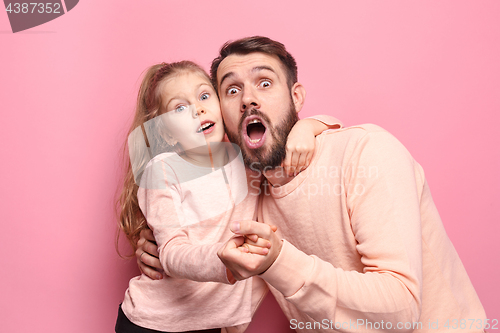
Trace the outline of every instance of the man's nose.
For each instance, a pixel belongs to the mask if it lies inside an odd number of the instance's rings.
[[[241,110],[242,112],[249,108],[254,108],[258,109],[260,108],[260,104],[258,98],[258,97],[254,89],[250,88],[246,88],[243,92]]]

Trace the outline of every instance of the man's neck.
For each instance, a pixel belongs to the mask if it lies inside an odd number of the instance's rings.
[[[279,167],[276,167],[275,169],[269,170],[264,171],[264,175],[270,184],[274,187],[282,186],[286,184],[292,180],[295,176],[288,176],[283,168]]]

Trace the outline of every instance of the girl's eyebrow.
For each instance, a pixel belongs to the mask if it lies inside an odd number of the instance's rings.
[[[173,100],[177,99],[181,99],[183,97],[175,96],[168,100],[168,101],[165,105],[166,108],[170,103]],[[205,82],[201,82],[203,83],[198,84],[195,89],[199,89],[201,86],[205,85],[209,87],[212,87],[211,84]]]
[[[196,87],[198,88],[204,85],[209,86],[207,87],[212,87],[212,85],[208,83],[204,83],[206,82],[200,84]]]
[[[173,101],[171,100],[179,99],[177,98],[179,97],[175,96],[171,98],[170,98],[165,105],[165,107],[169,107],[167,106]]]

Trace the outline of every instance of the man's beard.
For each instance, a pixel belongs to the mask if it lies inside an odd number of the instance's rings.
[[[285,158],[286,152],[286,144],[288,135],[295,124],[299,119],[294,104],[290,101],[289,109],[285,119],[274,127],[268,116],[264,113],[254,108],[245,111],[240,120],[238,127],[238,133],[231,132],[225,127],[226,134],[231,142],[235,143],[240,147],[245,165],[253,170],[259,170],[261,171],[273,169],[281,165]],[[267,147],[267,143],[258,148],[252,149],[248,148],[243,140],[242,125],[244,120],[251,115],[256,115],[263,119],[266,125],[266,141],[269,140],[269,134],[272,138],[272,143],[270,147]]]

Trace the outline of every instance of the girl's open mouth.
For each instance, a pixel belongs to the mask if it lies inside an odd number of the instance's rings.
[[[266,127],[263,122],[261,118],[257,116],[250,116],[245,119],[242,125],[243,129],[243,135],[246,146],[251,149],[255,149],[260,147],[264,144],[266,135]]]
[[[215,123],[211,121],[204,121],[199,128],[198,127],[197,133],[209,134],[210,133],[214,130]]]

